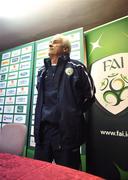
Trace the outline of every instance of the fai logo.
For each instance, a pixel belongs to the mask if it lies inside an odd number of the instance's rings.
[[[70,67],[65,69],[65,73],[69,76],[71,76],[72,75],[74,71],[73,68]]]
[[[92,77],[93,77],[96,88],[96,98],[97,100],[100,104],[103,107],[108,111],[111,113],[116,115],[124,110],[128,107],[128,53],[120,53],[102,59],[97,61],[92,65],[91,72]]]

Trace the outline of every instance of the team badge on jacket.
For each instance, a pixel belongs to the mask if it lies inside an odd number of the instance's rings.
[[[70,67],[65,69],[65,73],[69,76],[71,76],[72,75],[74,71],[73,68]]]

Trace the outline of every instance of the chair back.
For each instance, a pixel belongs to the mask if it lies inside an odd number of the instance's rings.
[[[0,131],[0,152],[4,152],[18,155],[22,155],[23,152],[26,139],[27,131],[27,126],[23,124],[11,123],[13,124],[8,124],[4,125]]]

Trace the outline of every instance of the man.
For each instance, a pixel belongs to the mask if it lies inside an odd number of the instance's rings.
[[[75,169],[79,169],[80,165],[80,147],[85,141],[86,127],[85,123],[84,114],[92,104],[94,100],[94,87],[92,79],[86,69],[84,65],[78,61],[70,59],[69,54],[70,56],[71,46],[70,41],[64,36],[60,34],[54,36],[49,45],[49,58],[44,59],[44,66],[38,71],[37,80],[37,85],[38,95],[35,114],[35,125],[34,127],[36,147],[35,148],[35,159],[51,162],[54,160],[57,164],[70,167]]]

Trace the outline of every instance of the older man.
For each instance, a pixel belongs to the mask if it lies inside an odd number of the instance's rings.
[[[35,151],[35,158],[41,160],[50,162],[55,161],[55,163],[77,169],[79,169],[80,165],[80,146],[85,142],[86,128],[84,114],[92,104],[94,101],[94,96],[95,90],[94,85],[92,79],[85,66],[81,62],[74,60],[70,59],[71,45],[69,40],[64,36],[60,34],[56,34],[52,39],[49,44],[49,58],[44,59],[44,66],[40,68],[38,73],[37,80],[37,85],[38,95],[35,114],[35,140],[36,144]]]

